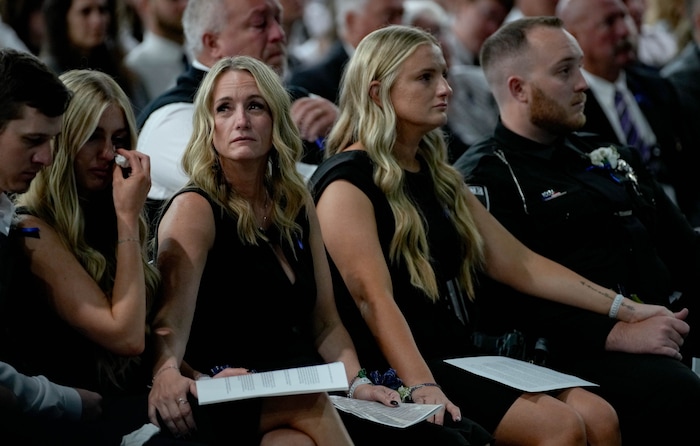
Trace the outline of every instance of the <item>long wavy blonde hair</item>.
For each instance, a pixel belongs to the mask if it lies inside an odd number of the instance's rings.
[[[405,261],[411,276],[411,284],[423,290],[433,301],[439,298],[435,274],[430,263],[430,254],[421,213],[407,196],[404,185],[405,175],[393,152],[397,136],[396,131],[397,119],[390,95],[402,64],[419,46],[440,44],[431,34],[416,28],[400,25],[393,25],[372,32],[361,41],[346,68],[341,83],[339,104],[340,115],[327,140],[327,158],[356,142],[360,142],[374,163],[374,182],[386,195],[396,222],[396,227],[390,247],[391,262]],[[462,176],[447,161],[447,148],[441,129],[435,129],[425,135],[420,143],[418,153],[426,162],[439,200],[446,209],[464,243],[459,248],[463,259],[458,280],[470,298],[474,298],[474,272],[483,266],[484,257],[482,240],[467,206],[466,189]],[[373,81],[379,81],[380,106],[369,97],[370,86]]]
[[[123,111],[129,131],[130,147],[135,147],[137,138],[134,115],[127,95],[109,75],[94,70],[71,70],[59,76],[67,88],[73,92],[73,97],[64,116],[62,129],[55,141],[55,159],[52,165],[43,169],[37,176],[27,192],[17,197],[17,204],[55,229],[64,245],[74,254],[80,263],[110,299],[114,283],[116,268],[116,234],[105,234],[114,238],[111,252],[102,252],[89,244],[86,237],[84,201],[79,195],[74,168],[75,157],[94,132],[104,111],[111,105],[116,105]],[[160,281],[159,272],[148,262],[148,228],[144,212],[139,220],[139,232],[143,254],[142,259],[146,282],[147,309],[150,309]],[[100,360],[100,380],[105,376],[119,387],[128,368],[140,358],[126,358],[106,352]],[[103,217],[116,219],[116,213],[112,213]],[[149,324],[145,321],[147,331]]]
[[[192,134],[182,158],[183,169],[190,176],[190,183],[202,189],[216,202],[238,221],[237,228],[240,238],[250,244],[257,244],[264,235],[258,228],[251,203],[242,197],[225,179],[220,169],[219,155],[213,145],[214,124],[213,105],[213,93],[219,78],[228,71],[246,71],[252,75],[262,96],[270,110],[272,121],[272,148],[268,155],[268,163],[265,178],[265,185],[273,203],[271,219],[291,246],[294,246],[294,234],[301,235],[301,227],[294,221],[301,209],[312,202],[303,178],[296,169],[296,163],[302,155],[302,144],[298,130],[290,116],[291,98],[282,85],[279,75],[261,61],[247,56],[236,56],[219,60],[210,70],[203,80],[196,95]]]

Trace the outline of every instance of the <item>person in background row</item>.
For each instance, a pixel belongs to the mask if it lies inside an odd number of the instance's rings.
[[[0,50],[0,318],[7,320],[8,303],[24,296],[12,294],[23,286],[18,282],[20,270],[17,260],[21,255],[19,228],[13,225],[14,205],[10,198],[11,194],[25,192],[39,170],[53,162],[53,140],[60,131],[63,115],[72,94],[51,70],[30,53],[6,48]],[[0,412],[5,422],[1,439],[11,444],[44,444],[51,435],[55,426],[65,425],[81,419],[87,421],[100,417],[102,397],[95,392],[63,386],[50,381],[44,376],[28,376],[17,371],[6,359],[5,349],[0,350]],[[4,346],[6,325],[0,324]]]
[[[45,38],[45,26],[42,8],[44,0],[0,0],[0,15],[3,23],[8,25],[12,29],[23,46],[21,49],[28,51],[38,56]],[[3,43],[0,37],[0,45]]]
[[[123,435],[142,425],[146,419],[146,386],[150,368],[143,357],[148,331],[148,312],[159,285],[159,274],[147,255],[147,226],[143,207],[150,184],[148,156],[132,150],[136,140],[134,118],[128,96],[109,75],[96,70],[70,70],[59,77],[73,94],[55,145],[55,164],[41,170],[27,192],[14,197],[19,208],[17,225],[23,236],[21,243],[28,272],[22,285],[23,299],[8,303],[8,313],[4,315],[5,337],[17,368],[35,374],[40,373],[57,382],[98,392],[103,396],[103,415],[97,422],[78,426],[64,438],[66,445],[118,445]],[[115,155],[124,157],[129,167],[116,166]]]
[[[556,16],[562,19],[565,29],[575,37],[583,52],[583,74],[588,85],[586,92],[586,121],[581,130],[598,134],[609,141],[634,147],[639,153],[644,163],[693,225],[700,226],[700,186],[694,169],[697,156],[694,143],[688,139],[678,98],[666,79],[662,78],[657,71],[641,64],[637,59],[631,20],[627,8],[622,0],[560,0],[557,6]]]
[[[700,289],[696,276],[700,268],[700,238],[643,165],[636,150],[612,143],[599,135],[579,132],[586,118],[586,82],[581,72],[582,50],[572,35],[563,29],[561,20],[552,17],[516,20],[505,26],[484,43],[482,64],[499,105],[501,120],[493,136],[471,147],[456,163],[468,183],[502,225],[531,249],[601,284],[642,301],[675,308],[678,318],[655,317],[632,324],[555,302],[547,302],[485,280],[480,280],[476,300],[481,330],[495,336],[515,329],[525,334],[532,346],[540,336],[548,341],[548,365],[600,385],[590,389],[608,400],[618,412],[624,444],[681,444],[698,435],[697,420],[700,414],[700,379],[686,364],[697,354],[691,317],[696,313]]]
[[[43,8],[46,33],[43,46],[40,52],[40,58],[58,74],[74,69],[95,69],[106,73],[115,78],[130,99],[133,107],[138,110],[145,105],[145,95],[143,87],[136,76],[125,66],[124,59],[126,51],[121,44],[119,38],[119,23],[116,12],[116,0],[44,0]]]
[[[621,443],[615,410],[601,398],[579,387],[548,393],[524,393],[449,365],[443,359],[475,355],[470,340],[474,314],[469,311],[477,271],[483,270],[494,279],[545,299],[571,304],[596,313],[607,314],[633,323],[654,316],[676,319],[665,307],[640,305],[590,281],[530,251],[500,226],[467,188],[460,174],[447,162],[445,142],[440,127],[444,125],[451,91],[446,79],[447,69],[437,38],[417,28],[394,25],[370,33],[357,48],[346,69],[340,99],[341,114],[328,139],[328,157],[308,182],[316,201],[323,238],[331,260],[334,288],[340,314],[357,348],[361,362],[372,369],[393,368],[411,391],[414,402],[445,405],[434,421],[448,425],[456,417],[469,417],[494,435],[496,444],[613,445]]]
[[[485,39],[500,27],[513,6],[513,0],[461,0],[455,4],[452,21],[446,33],[445,40],[448,46],[452,66],[461,65],[479,65],[479,51]]]
[[[403,16],[403,0],[328,0],[333,2],[337,32],[337,39],[328,50],[326,56],[316,62],[299,67],[291,73],[289,84],[304,88],[310,92],[337,103],[339,88],[343,70],[354,50],[364,36],[375,30],[387,25],[401,23]]]
[[[296,56],[295,51],[298,46],[304,44],[310,37],[304,20],[305,10],[308,0],[279,0],[282,9],[281,24],[286,38],[287,46],[287,74],[293,70],[298,65],[304,62]]]
[[[143,40],[127,53],[125,57],[125,64],[140,80],[145,89],[148,102],[175,85],[177,77],[187,68],[188,63],[184,47],[184,33],[182,25],[182,16],[188,0],[139,0],[140,15],[146,28]]]
[[[328,0],[279,0],[283,8],[283,22],[288,22],[287,15],[288,7],[285,3],[303,3],[301,16],[297,15],[295,20],[290,24],[291,28],[287,31],[286,29],[288,25],[284,25],[287,38],[289,55],[289,68],[283,81],[287,83],[291,74],[301,65],[313,63],[324,58],[336,38],[336,29],[333,15],[332,2]]]
[[[514,5],[503,23],[507,23],[523,17],[546,16],[551,16],[555,15],[556,7],[559,0],[514,0]]]
[[[650,28],[653,33],[657,33],[665,35],[671,35],[675,39],[677,47],[677,51],[681,51],[692,39],[692,29],[691,16],[688,12],[689,3],[685,0],[646,0],[647,4],[644,20],[644,25]]]
[[[671,23],[663,23],[657,19],[655,24],[650,22],[650,14],[652,5],[650,0],[623,0],[628,9],[630,17],[634,25],[635,43],[638,60],[643,64],[654,69],[660,69],[678,53],[679,49],[678,38],[671,27]],[[662,0],[666,5],[666,11],[676,9],[682,16],[684,0]]]
[[[686,17],[692,25],[692,40],[685,46],[677,57],[672,60],[661,69],[661,76],[667,79],[678,96],[680,104],[680,114],[681,123],[687,130],[690,141],[694,141],[696,145],[691,148],[688,168],[693,172],[700,164],[700,150],[697,145],[700,140],[700,126],[697,118],[700,114],[700,83],[696,81],[700,78],[700,0],[686,0]],[[687,205],[687,215],[694,216],[700,216],[700,199],[692,204]],[[692,218],[691,223],[696,229],[700,231],[700,218]]]

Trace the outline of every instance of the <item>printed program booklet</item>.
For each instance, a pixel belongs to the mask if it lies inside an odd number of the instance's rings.
[[[322,392],[348,391],[348,381],[342,361],[333,363],[249,374],[229,377],[215,378],[196,381],[199,405],[252,398]]]
[[[573,387],[588,386],[598,386],[598,385],[571,375],[561,373],[551,369],[524,361],[502,356],[478,356],[445,360],[448,363],[470,372],[526,392],[542,392]]]
[[[396,407],[392,407],[386,406],[380,402],[359,400],[335,395],[331,395],[330,398],[337,409],[374,422],[398,428],[406,428],[424,420],[431,416],[440,409],[443,405],[422,404],[410,403],[402,403]]]

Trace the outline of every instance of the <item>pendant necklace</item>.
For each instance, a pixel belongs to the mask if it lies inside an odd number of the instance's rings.
[[[268,221],[268,213],[269,201],[269,196],[266,192],[265,196],[266,196],[264,205],[263,210],[263,214],[262,221],[258,228],[263,233],[266,229]]]

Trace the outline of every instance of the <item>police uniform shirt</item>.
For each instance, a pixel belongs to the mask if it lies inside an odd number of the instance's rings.
[[[623,147],[617,147],[622,159],[627,160],[634,170],[636,182],[619,172],[593,166],[587,153],[607,145],[596,136],[572,134],[550,146],[542,145],[513,133],[499,122],[494,137],[470,148],[456,163],[473,189],[480,188],[483,203],[488,196],[488,209],[504,226],[531,249],[568,267],[589,279],[628,295],[634,294],[646,302],[668,304],[668,299],[680,288],[698,286],[689,284],[693,268],[698,266],[698,238],[684,217],[642,166],[637,154]]]

